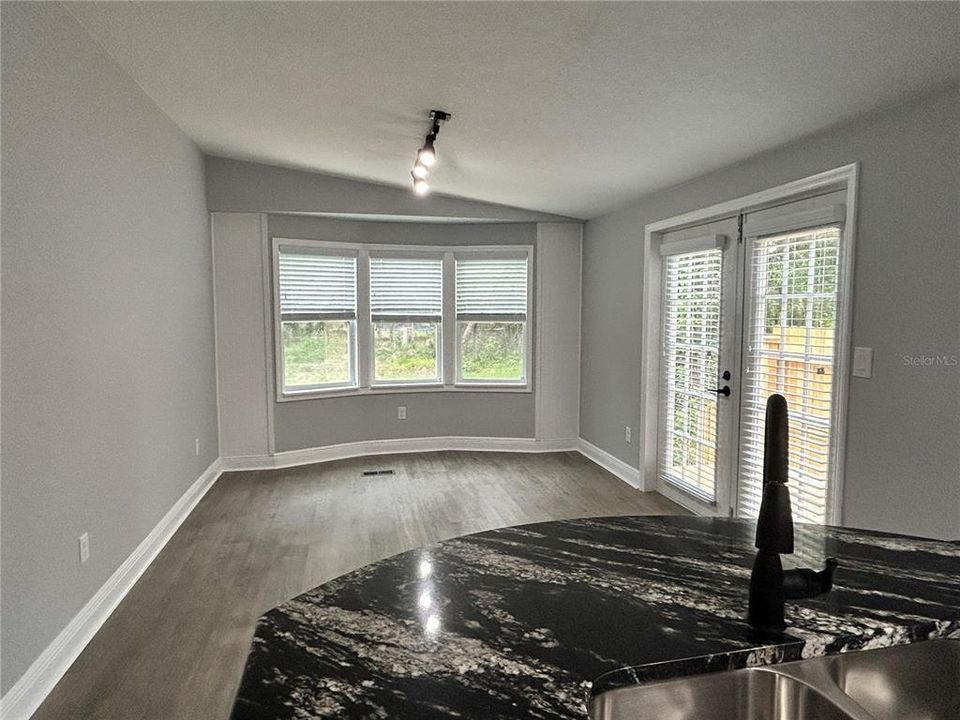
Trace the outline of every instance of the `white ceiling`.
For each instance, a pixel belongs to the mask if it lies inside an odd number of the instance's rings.
[[[414,154],[428,127],[426,112],[435,106],[452,112],[455,118],[441,132],[433,184],[437,192],[578,217],[593,217],[642,194],[694,177],[881,105],[956,79],[960,70],[960,3],[423,3],[100,2],[67,4],[81,23],[177,124],[208,153],[406,186]]]

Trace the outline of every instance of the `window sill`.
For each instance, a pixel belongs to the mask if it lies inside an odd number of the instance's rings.
[[[462,383],[454,385],[444,385],[435,383],[409,384],[381,385],[367,387],[346,387],[321,390],[296,391],[283,393],[277,398],[277,402],[289,402],[340,397],[418,393],[533,393],[532,385],[480,383]]]

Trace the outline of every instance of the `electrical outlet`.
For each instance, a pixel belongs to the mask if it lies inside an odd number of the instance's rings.
[[[79,538],[79,551],[81,564],[86,563],[90,556],[89,535],[86,531]]]
[[[199,438],[195,438],[195,455],[198,456],[200,455],[200,440]]]
[[[397,418],[400,420],[405,420],[407,417],[407,410],[406,406],[398,406],[397,411]]]
[[[625,441],[628,443],[632,443],[632,430],[630,426],[625,426],[624,433]]]

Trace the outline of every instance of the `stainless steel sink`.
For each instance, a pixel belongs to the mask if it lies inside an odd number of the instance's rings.
[[[600,695],[591,702],[590,717],[594,720],[850,720],[855,717],[845,712],[812,687],[794,678],[761,669],[748,669],[736,671],[703,675],[613,690]]]
[[[936,640],[889,648],[849,653],[782,665],[780,669],[794,677],[820,686],[824,682],[833,683],[877,720],[960,720],[960,642],[953,640]]]
[[[612,690],[594,698],[590,705],[590,718],[598,720],[960,720],[960,642],[953,640],[936,640],[891,648],[854,652],[766,667],[694,676]]]

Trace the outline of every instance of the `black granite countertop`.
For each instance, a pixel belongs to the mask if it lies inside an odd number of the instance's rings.
[[[585,718],[588,696],[612,688],[649,680],[773,663],[941,637],[960,637],[960,544],[810,525],[796,526],[797,554],[784,557],[785,566],[820,566],[827,555],[840,559],[834,590],[825,597],[787,603],[787,633],[775,642],[757,642],[744,620],[753,547],[754,523],[722,519],[667,517],[607,517],[539,523],[456,538],[380,561],[320,586],[268,612],[260,619],[232,716],[233,720],[288,718]]]

